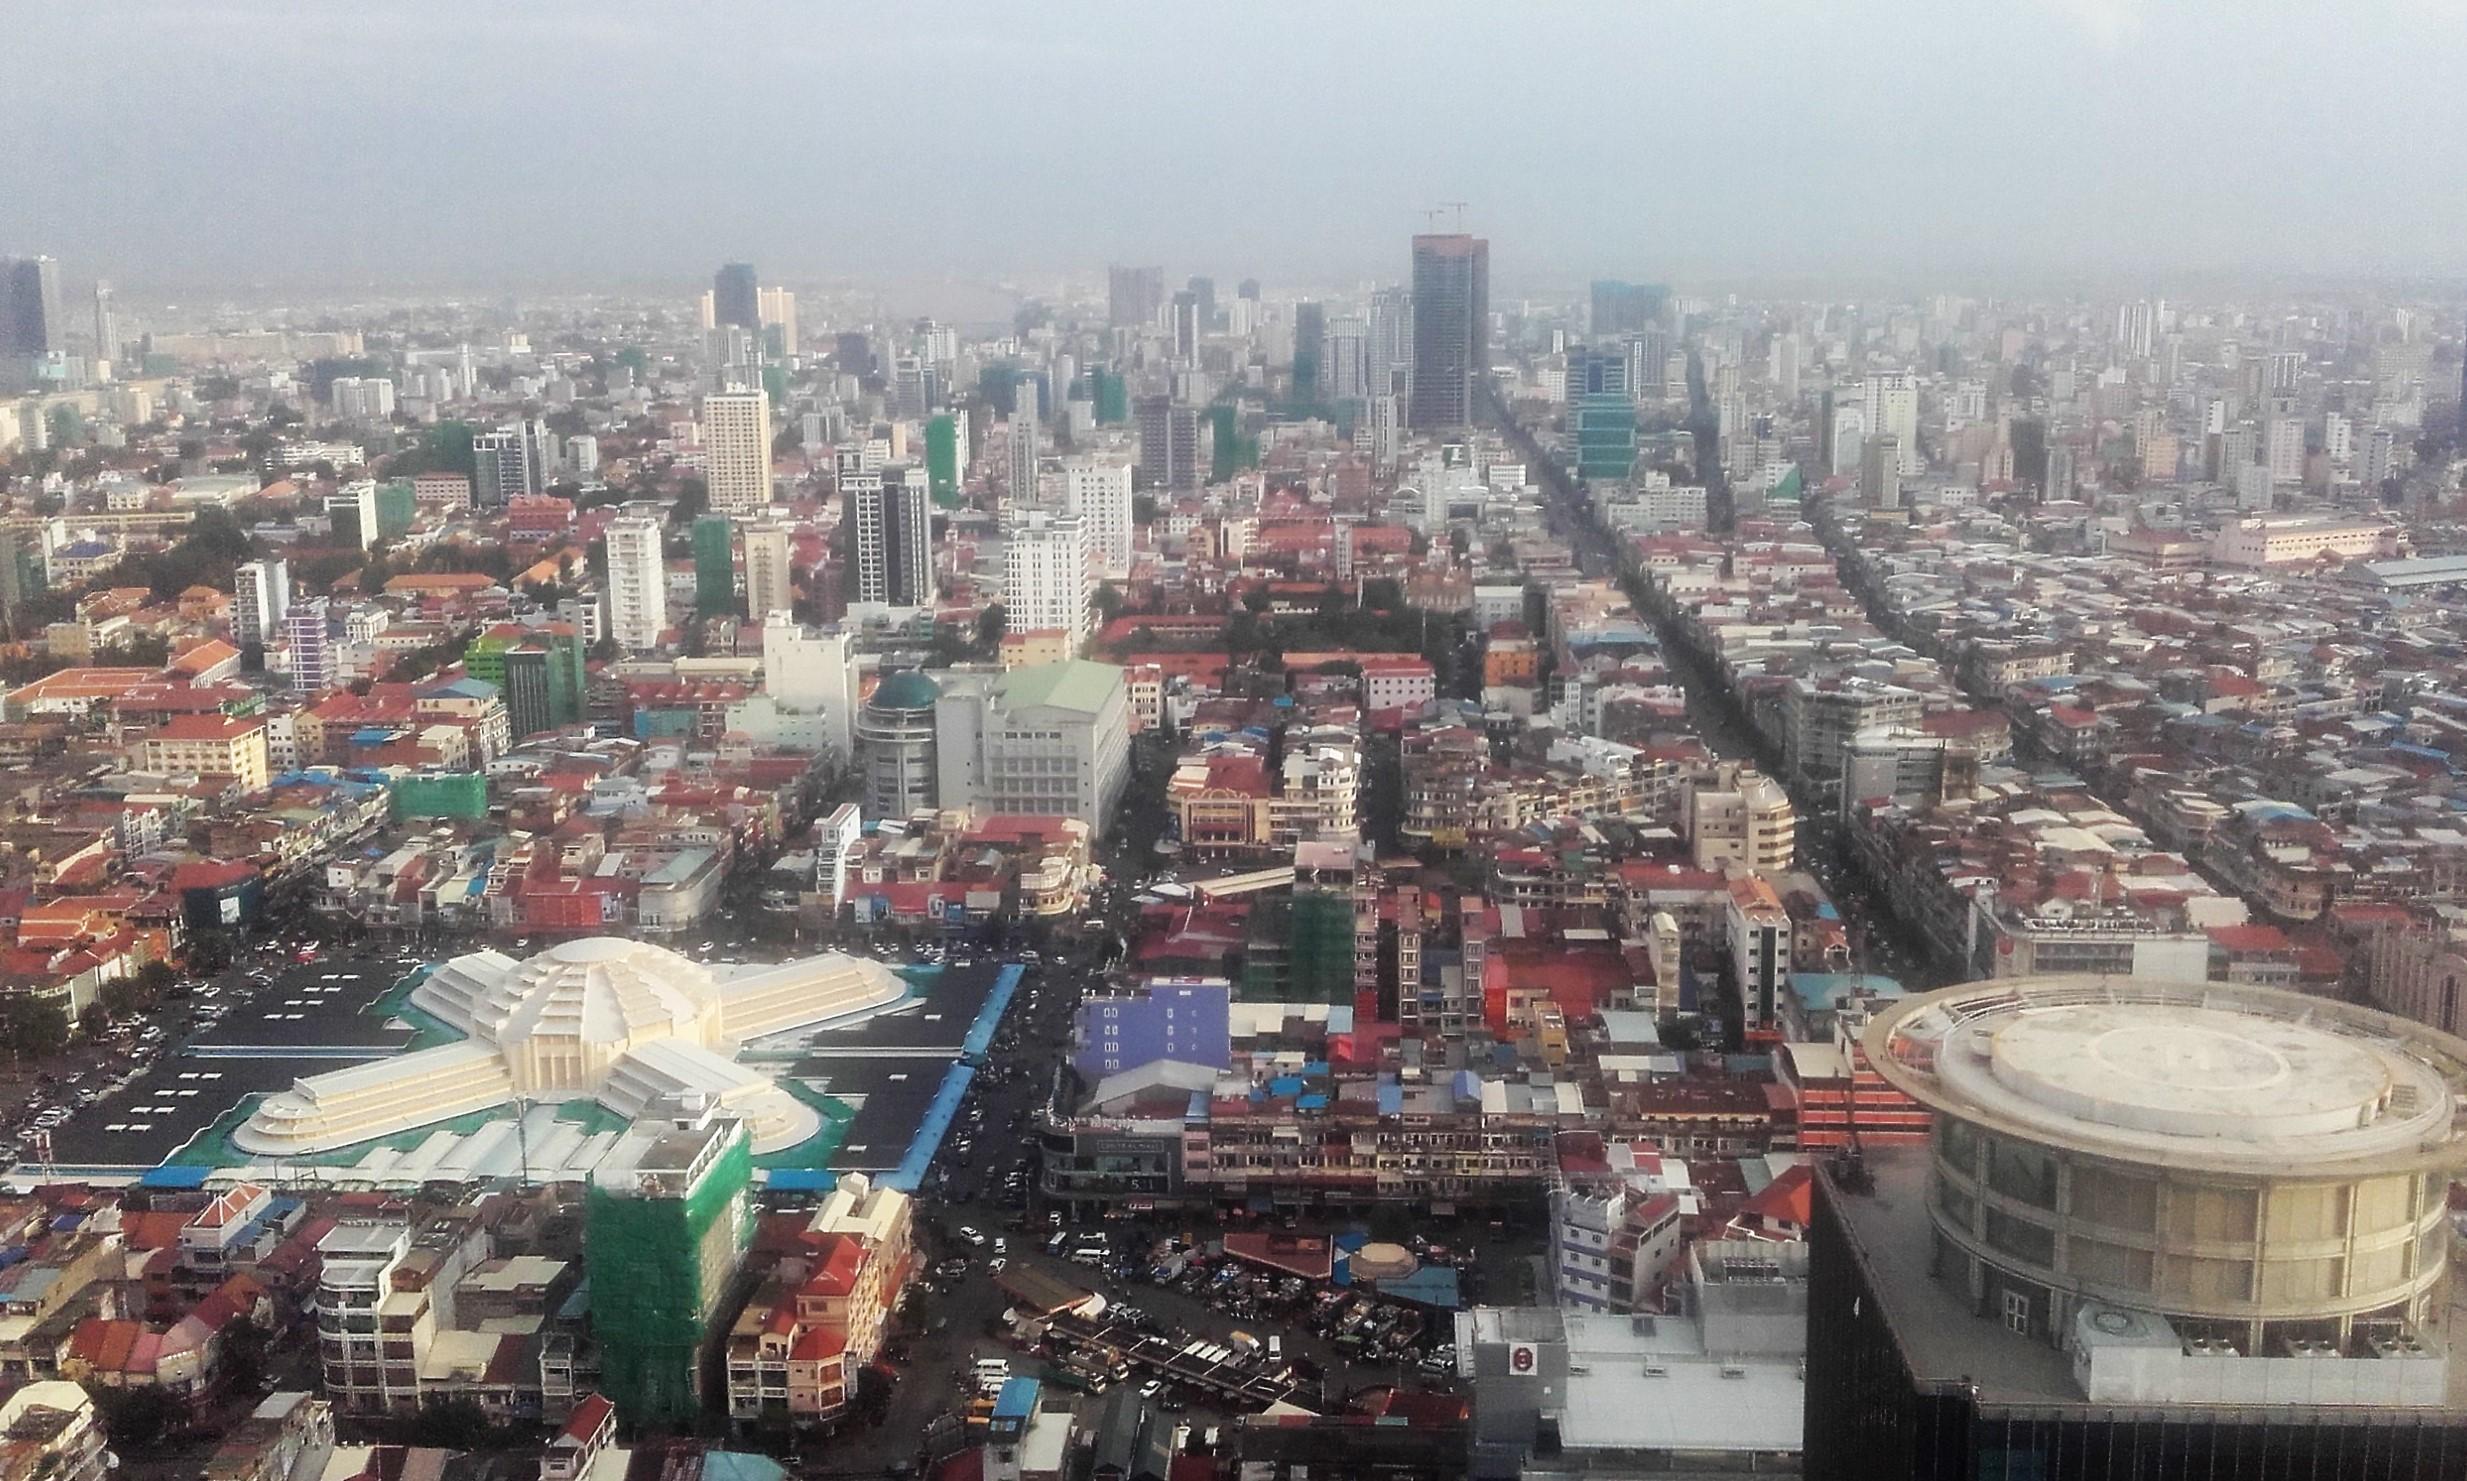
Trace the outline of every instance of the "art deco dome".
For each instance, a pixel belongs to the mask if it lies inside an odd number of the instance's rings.
[[[888,1007],[904,994],[903,982],[880,962],[836,953],[715,971],[662,946],[612,936],[563,941],[521,961],[493,949],[468,953],[443,964],[412,992],[410,1005],[460,1033],[461,1041],[302,1079],[290,1089],[267,1096],[233,1138],[242,1149],[266,1156],[324,1151],[525,1099],[551,1101],[590,1097],[629,1117],[673,1093],[701,1093],[748,1121],[758,1153],[789,1147],[819,1131],[819,1113],[765,1075],[733,1063],[737,1046],[746,1040]]]
[[[621,1044],[663,1037],[682,1037],[710,1043],[719,1033],[721,994],[708,969],[662,946],[610,937],[594,937],[559,944],[525,961],[503,984],[505,999],[488,1035],[507,1048],[531,1036],[578,1038],[587,1045]]]

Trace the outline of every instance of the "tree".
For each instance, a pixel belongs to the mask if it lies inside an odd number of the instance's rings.
[[[60,1052],[68,1043],[70,1026],[64,1008],[57,1003],[20,992],[0,995],[0,1045],[14,1062],[41,1059]]]
[[[1004,605],[997,603],[988,606],[980,613],[976,627],[976,641],[978,649],[988,657],[998,654],[1007,626],[1007,614]]]
[[[424,1406],[410,1428],[413,1444],[437,1448],[469,1451],[486,1448],[497,1438],[496,1428],[475,1399],[455,1397]]]
[[[393,477],[406,477],[425,472],[458,473],[470,478],[476,474],[476,457],[473,450],[473,430],[470,423],[449,419],[431,427],[421,442],[394,456],[385,469]]]
[[[668,524],[673,528],[689,526],[708,509],[708,492],[706,483],[702,479],[690,476],[681,480],[679,489],[668,512]]]
[[[156,1384],[133,1387],[98,1387],[88,1391],[102,1415],[105,1429],[115,1449],[124,1452],[148,1452],[163,1444],[176,1428],[182,1416],[180,1404]]]
[[[186,961],[190,970],[201,975],[211,975],[227,969],[235,959],[234,944],[226,932],[219,930],[196,932],[187,939]]]
[[[1120,591],[1109,582],[1101,582],[1092,597],[1092,603],[1100,624],[1109,623],[1119,615],[1124,603]]]
[[[272,1346],[271,1335],[254,1321],[245,1319],[230,1323],[222,1333],[219,1363],[222,1381],[231,1392],[253,1396],[266,1392],[271,1368]]]
[[[1136,524],[1143,525],[1153,523],[1157,516],[1159,507],[1157,499],[1151,494],[1136,494],[1133,503],[1133,516]]]

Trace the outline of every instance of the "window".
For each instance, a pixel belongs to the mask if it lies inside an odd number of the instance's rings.
[[[1992,1207],[1987,1211],[1986,1238],[1990,1246],[2002,1252],[2041,1266],[2052,1266],[2054,1262],[2054,1233],[2047,1228]]]
[[[2040,1208],[2053,1209],[2056,1205],[2057,1169],[2055,1162],[2044,1150],[2030,1145],[1998,1138],[1990,1141],[1989,1184],[1996,1192]]]
[[[2001,1318],[2005,1326],[2014,1333],[2027,1336],[2031,1331],[2031,1304],[2029,1295],[2024,1292],[2008,1289],[2001,1292]]]

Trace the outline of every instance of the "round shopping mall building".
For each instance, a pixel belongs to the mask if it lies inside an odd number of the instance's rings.
[[[2109,1307],[2163,1314],[2186,1338],[2256,1355],[2411,1331],[2443,1297],[2449,1244],[2448,1183],[2467,1152],[2458,1098],[2467,1092],[2467,1042],[2376,1010],[2239,984],[2055,975],[1988,981],[1911,998],[1878,1015],[1865,1032],[1865,1054],[1884,1078],[1935,1113],[1927,1191],[1936,1279],[1966,1292],[1978,1313],[2060,1346],[2076,1314]]]

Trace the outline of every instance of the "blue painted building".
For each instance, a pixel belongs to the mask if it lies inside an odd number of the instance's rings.
[[[1152,982],[1143,993],[1122,997],[1091,998],[1083,1002],[1076,1017],[1074,1067],[1087,1083],[1162,1059],[1221,1069],[1230,1067],[1230,984],[1222,979],[1162,979]]]

